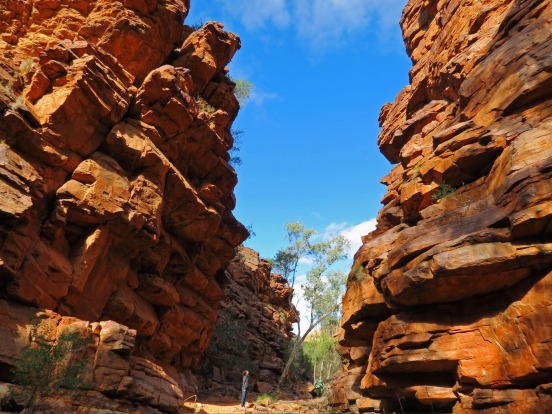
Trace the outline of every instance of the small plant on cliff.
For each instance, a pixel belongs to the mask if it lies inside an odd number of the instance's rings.
[[[48,323],[37,320],[33,320],[30,325],[30,334],[33,339],[32,344],[24,350],[19,359],[15,362],[13,370],[13,382],[21,386],[21,390],[13,393],[16,397],[20,397],[24,402],[24,413],[31,413],[49,398],[58,398],[73,390],[84,388],[88,386],[82,378],[84,371],[86,360],[75,361],[71,358],[74,352],[85,349],[90,341],[90,337],[83,337],[80,332],[66,328],[55,341],[51,341],[45,336],[52,328]]]
[[[208,103],[203,97],[197,95],[196,102],[200,113],[204,112],[208,114],[213,114],[217,109]]]
[[[199,20],[199,22],[194,23],[189,26],[195,31],[199,30],[200,29],[204,26],[204,22],[201,20]]]
[[[241,165],[242,163],[241,157],[236,153],[239,153],[241,149],[242,140],[244,132],[241,130],[235,130],[231,130],[231,134],[233,138],[233,145],[229,152],[230,157],[229,164],[233,166]]]
[[[30,58],[21,61],[18,67],[14,71],[13,76],[4,70],[0,68],[0,92],[10,99],[9,106],[11,110],[16,111],[21,108],[26,108],[26,100],[23,96],[19,95],[25,85],[27,74],[31,71],[34,66],[34,60]]]
[[[456,188],[445,182],[441,183],[438,190],[432,195],[432,199],[437,200],[441,200],[439,199],[450,197],[456,190]]]
[[[364,270],[365,270],[365,266],[362,264],[360,264],[355,268],[354,275],[355,280],[360,281],[364,279],[365,275]]]
[[[254,88],[254,84],[246,80],[241,79],[233,80],[235,84],[234,93],[240,105],[243,106],[250,96]]]

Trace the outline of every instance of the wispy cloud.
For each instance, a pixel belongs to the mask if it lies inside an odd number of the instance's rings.
[[[323,235],[326,238],[337,235],[343,235],[350,243],[350,247],[348,253],[348,257],[352,259],[357,251],[362,245],[361,237],[375,230],[377,222],[375,218],[353,225],[346,223],[332,223],[325,228]]]
[[[262,106],[266,100],[280,99],[280,95],[276,93],[270,92],[265,92],[260,90],[254,89],[251,94],[248,100],[250,102],[256,105]]]
[[[251,30],[270,28],[284,29],[292,28],[300,41],[304,42],[312,49],[317,50],[340,44],[349,37],[374,26],[381,38],[388,37],[390,31],[398,31],[398,23],[406,0],[329,0],[217,0],[224,8],[226,12],[235,18],[240,20],[245,27]]]
[[[310,266],[314,264],[314,260],[312,258],[306,257],[301,257],[299,260],[299,264],[301,264],[305,265]]]
[[[369,1],[361,0],[296,0],[293,12],[296,22],[296,29],[299,37],[305,39],[310,43],[319,47],[326,43],[333,43],[339,41],[344,35],[352,33],[367,26],[371,19],[372,12]]]
[[[253,29],[264,28],[273,25],[280,29],[288,27],[292,18],[289,9],[288,0],[218,0],[218,2],[223,4],[226,11],[231,15],[240,19],[245,26],[249,29]]]

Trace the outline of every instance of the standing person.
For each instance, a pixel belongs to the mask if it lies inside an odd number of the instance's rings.
[[[242,388],[241,408],[241,409],[245,411],[245,403],[247,392],[249,376],[249,371],[245,370],[243,371]]]

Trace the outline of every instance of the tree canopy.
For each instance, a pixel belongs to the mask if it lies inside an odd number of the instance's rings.
[[[294,341],[291,353],[278,385],[278,389],[286,378],[293,361],[306,338],[317,326],[324,326],[330,324],[336,324],[346,279],[346,275],[342,272],[331,269],[334,264],[346,258],[346,252],[349,246],[348,240],[340,235],[331,237],[325,240],[316,241],[318,234],[316,230],[305,227],[302,222],[292,222],[285,225],[286,231],[285,239],[289,242],[287,246],[277,252],[274,259],[274,268],[282,272],[283,276],[287,278],[291,287],[295,286],[298,266],[301,260],[305,263],[309,263],[309,269],[306,273],[305,281],[301,286],[304,294],[303,298],[309,313],[308,318],[309,325],[302,336],[298,327],[298,338]]]

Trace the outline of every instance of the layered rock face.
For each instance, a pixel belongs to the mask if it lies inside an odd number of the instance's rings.
[[[189,0],[73,0],[31,1],[11,0],[0,3],[0,235],[0,305],[2,319],[0,339],[0,378],[10,381],[9,369],[28,338],[22,328],[39,309],[46,309],[59,327],[75,323],[94,337],[89,356],[95,390],[167,411],[175,411],[182,396],[196,388],[191,372],[212,337],[219,301],[225,297],[220,284],[226,280],[224,269],[235,254],[235,248],[249,235],[247,231],[234,217],[236,173],[228,162],[233,140],[229,129],[240,108],[225,67],[241,44],[238,37],[222,30],[221,24],[209,23],[196,32],[182,24],[189,8]]]
[[[411,84],[402,90],[394,103],[383,106],[380,118],[381,128],[378,143],[383,154],[396,165],[382,182],[388,187],[376,230],[363,238],[363,245],[357,253],[344,299],[342,327],[339,333],[339,349],[348,362],[336,386],[336,405],[363,412],[430,412],[522,414],[552,412],[552,2],[541,0],[472,1],[464,0],[409,0],[401,21],[408,53],[412,58]]]
[[[229,265],[226,272],[228,284],[223,288],[227,298],[221,302],[218,321],[212,341],[207,351],[202,370],[204,381],[204,389],[218,394],[239,395],[243,370],[248,369],[251,373],[251,389],[263,393],[268,393],[277,382],[285,366],[284,353],[293,335],[291,326],[296,320],[297,312],[291,303],[293,291],[281,275],[271,273],[271,264],[266,260],[260,259],[258,253],[249,248],[239,247],[237,256]]]

